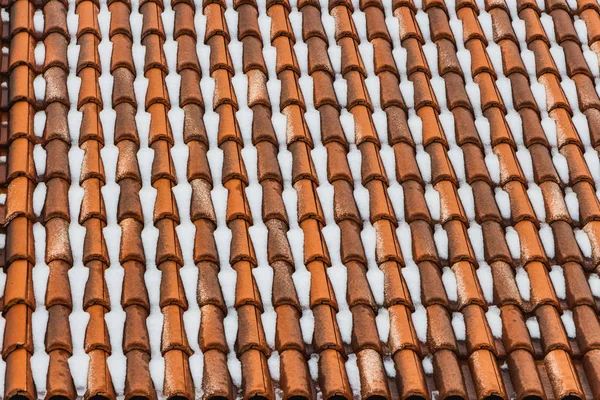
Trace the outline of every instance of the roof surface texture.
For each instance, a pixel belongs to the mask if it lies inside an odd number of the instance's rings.
[[[1,220],[4,229],[1,373],[4,399],[161,399],[165,398],[364,399],[585,399],[600,398],[600,204],[596,190],[600,182],[600,101],[596,89],[600,51],[600,8],[596,0],[294,0],[63,0],[3,0],[2,13],[0,164]]]

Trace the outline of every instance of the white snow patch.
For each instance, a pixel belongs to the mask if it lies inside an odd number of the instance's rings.
[[[493,277],[492,273],[491,268],[487,263],[483,261],[479,261],[479,267],[476,272],[485,299],[487,303],[492,304],[493,302]]]
[[[516,267],[516,273],[515,278],[518,289],[521,296],[524,301],[529,301],[531,292],[530,281],[528,274],[523,267]]]
[[[564,310],[562,316],[561,314],[561,319],[566,332],[569,338],[573,339],[576,338],[576,327],[573,318],[573,314],[571,310]]]
[[[500,187],[495,187],[495,196],[496,202],[500,211],[502,218],[506,220],[510,219],[511,215],[511,207],[510,198],[507,192]]]
[[[444,267],[442,274],[442,281],[444,285],[449,301],[457,301],[458,297],[457,284],[456,277],[453,271],[449,267]]]
[[[427,325],[428,327],[427,315],[425,307],[419,304],[415,307],[415,311],[412,315],[412,320],[415,331],[420,342],[426,343],[427,339]]]
[[[493,336],[498,339],[502,339],[502,329],[503,325],[501,317],[500,309],[494,305],[489,307],[486,313],[486,318],[489,326],[491,330]]]
[[[455,335],[457,340],[462,341],[466,340],[466,327],[463,313],[457,312],[453,312],[452,319],[452,324]]]
[[[505,232],[505,236],[511,255],[512,259],[519,259],[521,254],[520,245],[520,239],[518,234],[516,230],[512,227],[507,227]]]
[[[526,320],[526,325],[532,339],[540,339],[540,329],[539,324],[536,317],[532,316]]]
[[[539,235],[548,258],[553,259],[555,255],[555,251],[554,240],[553,232],[549,225],[543,222],[539,230]]]
[[[600,278],[598,274],[597,273],[594,273],[590,274],[588,282],[592,293],[594,297],[599,298],[600,298]]]
[[[554,288],[557,296],[561,299],[566,299],[566,286],[565,281],[564,272],[562,267],[557,265],[553,265],[551,271],[549,274]]]
[[[587,234],[584,230],[578,229],[574,229],[575,238],[576,238],[578,245],[584,256],[588,258],[592,256],[592,249],[590,240]]]
[[[577,194],[570,188],[565,188],[565,202],[571,217],[574,221],[579,221],[579,204]]]
[[[448,259],[448,237],[447,232],[443,229],[441,225],[437,224],[435,226],[434,239],[437,251],[440,258],[444,260]]]

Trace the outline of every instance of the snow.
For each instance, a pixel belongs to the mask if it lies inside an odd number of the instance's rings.
[[[436,247],[439,257],[443,260],[448,259],[448,237],[447,232],[443,229],[441,225],[437,224],[436,223],[434,235],[434,239]]]
[[[502,339],[502,329],[503,325],[501,317],[500,309],[496,306],[490,306],[486,314],[486,318],[491,331],[494,338],[498,339]]]
[[[524,143],[523,138],[523,126],[522,120],[519,114],[515,110],[510,110],[506,116],[506,120],[508,124],[514,140],[517,146],[523,146]]]
[[[495,187],[495,196],[496,202],[500,211],[502,218],[506,220],[510,219],[511,215],[511,207],[510,198],[507,192],[500,187]]]
[[[487,118],[480,116],[475,119],[475,125],[479,134],[480,139],[487,149],[490,149],[491,139],[490,128],[490,124]],[[487,167],[490,169],[490,164],[487,164],[488,161],[486,160]],[[497,163],[492,165],[497,167]],[[490,162],[494,162],[491,159]]]
[[[462,341],[466,340],[466,327],[463,313],[457,312],[452,312],[452,326],[457,340]]]
[[[485,262],[479,260],[479,267],[476,272],[484,297],[487,303],[492,304],[493,302],[493,277],[491,267]]]
[[[600,184],[600,156],[596,150],[592,147],[588,147],[584,155],[585,160],[588,167],[593,178],[596,183],[596,185]]]
[[[551,271],[549,274],[555,291],[558,298],[562,299],[566,299],[566,286],[563,268],[561,266],[553,265]]]
[[[533,164],[531,154],[528,149],[524,147],[520,147],[516,153],[519,163],[524,174],[525,178],[528,182],[532,182],[534,180],[533,171]]]
[[[537,104],[541,112],[547,111],[546,94],[544,85],[540,83],[536,80],[532,80],[530,85],[532,93]],[[525,53],[526,55],[528,50],[522,53],[523,57],[523,62],[529,66],[529,63],[532,62],[535,67],[535,57],[531,51],[531,56],[525,57]],[[527,70],[532,76],[531,71]]]
[[[491,151],[486,151],[486,155],[484,160],[492,180],[495,184],[500,184],[500,162],[497,155]]]
[[[569,173],[567,160],[564,156],[554,149],[552,151],[552,160],[562,182],[566,184],[569,180]]]
[[[422,359],[422,364],[424,373],[429,376],[433,375],[434,370],[433,367],[432,358],[433,358],[431,354],[426,356]]]
[[[589,257],[588,258],[592,256],[592,249],[589,237],[585,231],[580,229],[574,229],[574,232],[576,240],[580,249],[585,257]]]
[[[35,97],[37,101],[43,101],[45,93],[46,86],[46,82],[43,76],[44,75],[40,75],[36,76],[33,82],[34,91]]]
[[[277,351],[273,351],[270,356],[268,360],[268,364],[269,370],[271,376],[275,381],[279,381],[280,377],[280,357],[278,352]]]
[[[573,314],[571,310],[564,310],[562,316],[561,314],[561,319],[566,332],[569,338],[573,339],[576,338],[576,327],[573,318]]]
[[[557,145],[557,131],[556,124],[554,120],[548,117],[548,114],[544,112],[542,115],[541,124],[547,139],[550,145],[555,146]],[[556,168],[556,161],[555,166]]]
[[[577,135],[586,149],[591,149],[590,144],[589,126],[587,120],[586,116],[579,111],[578,106],[574,107],[574,114],[571,119],[577,132]],[[577,101],[577,98],[574,99]]]
[[[304,309],[302,315],[300,319],[300,324],[304,341],[305,343],[310,344],[312,343],[314,330],[314,317],[311,309]],[[306,287],[304,291],[308,291],[308,287]]]
[[[540,339],[540,329],[539,324],[536,317],[532,316],[526,320],[526,325],[532,339]]]
[[[481,263],[485,259],[484,246],[482,227],[476,222],[472,221],[468,229],[468,234],[473,250],[474,250],[476,259]]]
[[[535,212],[536,216],[539,221],[546,221],[546,215],[544,203],[545,203],[544,199],[543,194],[540,187],[536,184],[532,182],[528,182],[529,186],[527,192],[530,202]]]
[[[427,325],[428,327],[427,315],[425,307],[419,304],[415,306],[415,312],[412,313],[412,320],[415,331],[420,342],[426,343],[427,339]]]
[[[351,343],[352,331],[353,324],[352,315],[350,311],[347,307],[339,310],[336,315],[341,337],[344,343],[349,344]],[[336,296],[339,302],[340,297]]]
[[[507,227],[505,232],[505,236],[512,258],[518,260],[521,254],[520,247],[520,239],[518,234],[516,230],[512,227]]]
[[[597,273],[594,273],[590,274],[588,282],[590,286],[591,291],[594,297],[599,298],[600,298],[600,278]]]
[[[518,289],[521,296],[524,301],[529,301],[531,292],[530,281],[529,277],[526,271],[523,267],[516,267],[516,273],[515,278]]]
[[[42,10],[40,9],[39,9],[34,12],[33,19],[34,28],[37,33],[42,33],[44,29],[45,22],[44,21],[44,15]]]
[[[539,231],[539,235],[541,240],[547,256],[549,259],[553,259],[555,255],[554,238],[552,230],[548,224],[542,223]]]
[[[448,300],[453,301],[457,301],[458,297],[457,288],[457,282],[456,277],[453,271],[449,267],[444,267],[442,271],[442,281],[444,285]]]
[[[378,331],[379,336],[382,343],[387,343],[388,341],[390,330],[390,322],[389,313],[386,308],[379,308],[376,318],[376,323]]]
[[[387,376],[391,378],[395,378],[396,376],[395,364],[393,360],[388,356],[384,356],[383,360],[384,366],[385,371]]]
[[[475,208],[473,191],[471,186],[467,184],[463,183],[458,189],[459,196],[467,217],[472,222],[475,218]]]
[[[425,188],[425,195],[424,193],[425,198],[431,217],[435,221],[440,221],[440,196],[438,191],[429,183]]]
[[[33,227],[33,231],[35,246],[35,257],[36,263],[32,273],[33,274],[34,292],[36,308],[32,315],[31,327],[33,335],[33,339],[34,353],[31,359],[31,365],[32,373],[37,390],[42,393],[45,392],[46,384],[46,377],[49,360],[49,356],[46,352],[44,342],[48,317],[48,313],[44,305],[44,300],[49,272],[49,268],[45,263],[44,259],[46,238],[46,232],[43,226],[39,223],[35,223]]]
[[[459,182],[461,183],[465,182],[465,167],[464,156],[463,152],[461,148],[453,144],[448,152],[448,155],[452,164],[454,171]]]
[[[314,354],[311,354],[309,359],[308,361],[308,365],[310,374],[313,381],[317,381],[318,379],[318,365],[319,355],[316,353],[312,353]]]
[[[427,182],[431,181],[431,159],[429,154],[425,151],[421,145],[417,145],[416,158],[421,175],[424,181]],[[412,133],[412,126],[411,131]]]
[[[348,359],[345,364],[346,370],[353,394],[355,398],[359,398],[361,393],[360,375],[357,363],[357,359],[356,354],[353,353],[348,355]]]
[[[421,304],[421,293],[419,269],[415,263],[411,261],[407,261],[405,258],[406,265],[401,271],[404,279],[407,285],[409,292],[411,296],[411,300],[414,305]]]
[[[574,221],[579,221],[579,204],[576,192],[575,192],[570,188],[565,188],[565,202],[571,217]]]

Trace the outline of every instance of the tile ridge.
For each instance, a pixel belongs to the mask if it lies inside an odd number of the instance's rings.
[[[202,386],[204,398],[225,398],[231,400],[236,396],[228,366],[229,350],[223,322],[228,313],[218,276],[220,269],[220,264],[214,232],[217,227],[217,222],[211,192],[213,185],[211,171],[208,159],[209,142],[203,120],[205,107],[200,88],[201,71],[196,50],[197,39],[194,24],[194,15],[196,11],[192,5],[185,3],[178,3],[175,7],[175,27],[174,36],[178,43],[177,67],[181,76],[180,97],[179,103],[184,112],[184,139],[189,149],[187,177],[192,189],[192,200],[190,204],[190,218],[196,229],[194,245],[194,260],[198,269],[198,282],[197,301],[200,308],[201,316],[198,340],[204,359]]]
[[[83,249],[83,263],[89,272],[83,299],[83,310],[90,315],[85,334],[84,350],[90,358],[87,374],[87,386],[84,398],[90,398],[100,395],[115,400],[116,395],[107,362],[112,350],[108,331],[104,315],[110,311],[110,301],[104,274],[110,264],[103,231],[107,221],[103,195],[101,189],[106,183],[100,150],[104,145],[104,138],[100,116],[100,112],[103,106],[102,97],[98,80],[101,70],[98,53],[98,45],[102,37],[98,23],[99,6],[91,0],[83,0],[77,4],[75,12],[79,17],[79,24],[76,38],[81,47],[76,72],[81,81],[77,107],[78,111],[82,113],[82,121],[80,129],[79,143],[84,152],[80,178],[80,185],[84,191],[80,209],[79,222],[86,230]]]
[[[115,111],[114,144],[118,149],[118,154],[115,180],[120,189],[117,213],[117,221],[121,229],[119,261],[124,271],[122,288],[121,305],[125,313],[122,347],[126,362],[124,395],[126,400],[136,397],[141,397],[152,400],[157,398],[155,387],[150,375],[149,365],[151,354],[149,335],[146,321],[150,312],[150,305],[144,277],[146,269],[146,258],[142,241],[142,231],[144,227],[144,217],[139,193],[142,188],[142,180],[137,159],[140,143],[136,122],[137,102],[134,91],[135,69],[132,55],[133,37],[129,20],[131,12],[131,4],[127,1],[116,0],[108,3],[108,9],[111,14],[109,37],[112,43],[111,70],[113,78],[112,107]]]
[[[35,305],[33,290],[33,268],[35,264],[35,249],[33,227],[36,218],[33,209],[33,192],[38,180],[33,157],[33,150],[36,140],[32,122],[38,106],[32,84],[36,74],[36,67],[28,52],[17,51],[16,41],[11,40],[9,55],[14,61],[8,71],[8,83],[11,89],[7,97],[9,103],[1,105],[8,108],[8,145],[6,171],[2,180],[7,187],[4,222],[6,237],[2,263],[6,276],[2,306],[2,310],[5,321],[2,356],[6,363],[6,370],[4,378],[4,397],[8,399],[19,397],[35,400],[37,396],[30,360],[34,350],[31,321]],[[33,4],[28,0],[18,0],[10,8],[11,27],[9,40],[18,35],[24,39],[25,49],[33,49],[36,33],[33,27]]]
[[[503,325],[510,327],[503,336],[504,349],[508,354],[508,362],[512,364],[516,360],[523,364],[524,369],[535,369],[533,356],[535,352],[525,324],[523,312],[523,302],[517,289],[514,273],[511,269],[513,261],[506,242],[504,226],[493,192],[493,185],[484,159],[483,146],[474,122],[474,110],[464,88],[466,78],[462,70],[441,70],[440,75],[445,79],[448,105],[456,120],[468,121],[473,130],[471,136],[457,137],[457,142],[461,147],[465,155],[465,164],[468,182],[472,185],[475,204],[482,204],[475,207],[475,219],[482,227],[484,234],[484,259],[490,265],[495,281],[494,290],[495,304],[500,308]],[[434,7],[427,10],[430,20],[431,34],[438,46],[448,37],[454,42],[455,38],[450,28],[450,23],[447,11]],[[497,130],[492,133],[492,145],[504,146],[504,150],[510,153],[516,147],[509,131],[495,137]],[[528,382],[524,382],[518,389],[519,395],[545,395],[541,385],[536,383],[531,376]],[[495,72],[491,66],[481,62],[482,58],[473,56],[472,68],[475,73],[488,73],[495,78]],[[452,45],[443,56],[458,58],[457,49]],[[494,384],[493,380],[478,389],[490,391],[489,386]],[[491,106],[504,110],[500,100]],[[463,7],[460,11],[474,13],[473,8]],[[514,184],[520,184],[521,175],[515,175]],[[519,334],[520,342],[511,342]],[[489,92],[482,88],[482,97]],[[484,113],[486,117],[491,118],[487,109]],[[465,126],[464,122],[459,122],[458,126]],[[440,32],[449,32],[443,37]],[[506,162],[506,158],[501,158],[500,162]],[[485,173],[472,174],[480,170]],[[506,123],[500,126],[507,129]],[[469,112],[462,112],[465,107]],[[510,194],[518,195],[513,190]],[[492,119],[491,125],[497,121]],[[474,27],[469,32],[476,31]],[[460,83],[455,83],[458,77]]]
[[[184,263],[180,244],[176,228],[180,222],[177,203],[172,189],[178,182],[171,152],[174,141],[168,114],[171,104],[165,79],[169,70],[163,46],[166,39],[162,18],[164,7],[162,2],[147,1],[140,4],[140,12],[143,17],[141,43],[146,49],[144,74],[148,81],[145,103],[145,111],[150,114],[150,123],[148,135],[148,146],[155,152],[151,172],[151,183],[156,192],[156,199],[154,205],[153,222],[158,231],[155,261],[156,266],[161,272],[161,287],[159,299],[159,306],[163,315],[163,320],[160,350],[165,362],[162,396],[168,397],[179,397],[190,399],[195,397],[194,387],[190,370],[189,359],[193,352],[189,344],[184,324],[183,315],[188,307],[180,271]]]
[[[69,316],[73,306],[68,272],[74,263],[69,239],[70,211],[68,194],[71,181],[68,154],[71,144],[68,128],[68,115],[70,104],[67,82],[69,67],[67,58],[68,32],[66,23],[67,17],[67,8],[61,0],[50,0],[43,8],[46,19],[53,21],[52,26],[45,26],[44,47],[54,47],[54,51],[50,53],[44,63],[44,76],[47,86],[56,89],[46,91],[45,101],[46,123],[43,140],[46,153],[46,195],[41,217],[46,229],[46,242],[45,261],[50,269],[46,292],[45,305],[49,315],[46,330],[45,349],[50,358],[46,382],[46,391],[49,397],[60,396],[75,398],[77,394],[67,359],[73,355],[73,349]],[[64,129],[55,129],[62,125]]]
[[[315,320],[314,351],[319,355],[318,366],[319,385],[324,397],[341,396],[352,399],[352,393],[344,363],[347,357],[336,318],[338,306],[327,272],[331,262],[322,229],[325,222],[317,189],[318,180],[310,151],[313,146],[312,138],[304,117],[306,108],[299,84],[300,71],[293,46],[294,34],[289,21],[289,9],[283,4],[273,2],[267,5],[267,12],[272,21],[271,36],[271,45],[276,48],[276,72],[282,88],[280,104],[281,113],[287,117],[286,145],[292,154],[292,184],[298,193],[298,223],[304,234],[304,262],[311,275],[310,304]]]
[[[440,211],[439,222],[448,238],[448,264],[457,281],[457,303],[446,311],[459,311],[465,322],[466,333],[467,357],[477,396],[482,397],[494,395],[506,398],[506,392],[496,359],[497,349],[485,315],[487,307],[475,270],[478,266],[467,230],[469,224],[458,191],[459,182],[449,155],[450,146],[440,121],[439,116],[446,103],[438,103],[429,78],[432,74],[422,53],[422,35],[413,12],[403,5],[394,11],[399,18],[402,46],[407,49],[409,60],[416,55],[423,61],[420,68],[412,68],[408,65],[407,77],[414,85],[414,106],[417,114],[423,122],[423,146],[431,160],[431,183],[440,196]],[[445,61],[439,66],[440,74],[444,77],[448,99],[448,108],[453,112],[454,118],[471,127],[471,132],[475,128],[470,104],[465,94],[458,105],[470,112],[456,114],[456,105],[451,97],[460,94],[447,86],[453,82],[445,74],[456,74],[459,78],[456,88],[464,91],[464,83],[460,66],[456,57],[452,34],[448,28],[436,31],[437,26],[431,22],[448,22],[446,10],[437,7],[435,3],[428,5],[427,10],[432,39],[437,45],[438,59]],[[444,364],[438,364],[442,359],[446,366],[457,365],[458,350],[455,336],[451,332],[446,338],[442,334],[444,325],[448,327],[450,315],[428,318],[435,325],[428,329],[428,344],[438,367]],[[423,301],[429,317],[438,314],[436,302],[428,299],[438,289],[431,285],[432,294],[422,293]],[[448,341],[453,344],[450,348],[456,354],[450,357],[444,352],[440,352],[439,339]],[[477,147],[481,146],[475,132],[469,139],[457,137],[457,144],[469,142]],[[464,383],[456,381],[449,390],[466,394]],[[422,233],[415,232],[412,221],[413,244]],[[460,8],[473,11],[471,6]],[[438,374],[443,373],[442,369],[437,369]],[[479,151],[480,164],[482,159]]]
[[[391,356],[397,373],[396,378],[399,397],[414,396],[428,397],[428,391],[420,360],[421,351],[410,313],[414,308],[400,270],[405,264],[396,234],[398,223],[388,192],[389,183],[380,154],[381,145],[373,121],[374,108],[365,83],[366,71],[358,46],[358,38],[351,8],[346,4],[330,2],[329,11],[335,19],[337,43],[342,49],[341,75],[348,85],[346,107],[354,121],[354,143],[361,154],[361,182],[369,194],[369,221],[375,230],[376,241],[375,258],[378,268],[384,273],[384,305],[390,315],[390,331],[387,344],[389,348],[385,353],[380,341],[375,320],[376,306],[367,278],[367,262],[363,252],[360,262],[345,261],[349,276],[348,303],[354,318],[352,347],[358,358],[361,380],[369,383],[361,386],[361,397],[380,396],[391,397],[381,356],[387,353]],[[403,114],[404,102],[398,89],[399,74],[391,58],[391,48],[387,40],[383,12],[376,4],[361,4],[361,10],[367,14],[367,35],[370,41],[384,41],[373,53],[374,61],[387,63],[385,68],[379,69],[381,86],[390,88],[389,97],[383,97]],[[342,248],[363,246],[359,239],[363,224],[340,216],[337,221],[342,233]],[[352,243],[352,230],[357,232],[358,245],[348,245],[343,242]],[[325,143],[328,149],[337,146],[335,141]],[[347,181],[335,181],[336,189]],[[345,193],[354,201],[352,190]],[[327,160],[333,164],[338,160]],[[380,33],[372,33],[375,28]]]
[[[211,47],[210,73],[215,82],[213,109],[219,116],[219,125],[217,135],[217,143],[223,154],[222,184],[228,191],[226,219],[227,226],[232,232],[229,261],[236,274],[236,290],[234,307],[238,317],[238,325],[235,349],[237,357],[241,362],[243,377],[241,391],[244,398],[259,396],[269,398],[274,398],[274,390],[267,362],[271,352],[266,340],[261,316],[264,311],[261,296],[252,271],[258,265],[249,229],[254,222],[246,193],[246,189],[249,183],[245,165],[241,152],[244,146],[244,142],[236,115],[239,107],[232,79],[235,72],[229,51],[230,36],[223,5],[204,1],[204,13],[207,21],[205,43]]]
[[[526,38],[536,57],[536,71],[538,80],[546,87],[546,110],[557,125],[557,149],[566,159],[569,170],[569,184],[579,199],[580,222],[588,235],[592,238],[597,227],[594,221],[594,209],[598,210],[598,201],[594,195],[595,185],[583,157],[583,145],[576,129],[571,120],[573,112],[583,112],[587,118],[593,120],[597,95],[589,77],[591,73],[583,58],[582,50],[571,19],[557,1],[547,5],[554,23],[556,40],[565,53],[567,74],[574,82],[579,104],[569,104],[562,87],[553,72],[554,61],[547,44],[549,40],[540,19],[540,13],[533,13],[523,10],[519,11],[519,17],[525,20]],[[546,209],[546,220],[555,235],[556,262],[562,265],[566,280],[572,282],[566,289],[567,306],[577,317],[576,328],[577,340],[586,356],[589,350],[584,334],[589,333],[588,324],[582,324],[581,317],[596,308],[584,271],[589,269],[578,246],[573,229],[574,222],[566,209],[561,181],[543,180],[544,175],[534,174],[535,181],[542,188]],[[562,374],[561,386],[551,385],[556,397],[574,394],[585,397],[581,377],[567,371],[573,371],[573,357],[579,357],[579,348],[573,349],[566,336],[566,332],[550,321],[558,321],[558,314],[562,313],[561,306],[554,302],[547,306],[534,306],[535,314],[540,323],[546,370],[552,380],[553,374]],[[533,160],[534,168],[544,169],[543,159],[537,155],[549,153],[530,144],[529,150],[537,156]],[[597,368],[590,366],[584,369],[590,383],[598,376]],[[527,79],[536,79],[522,72],[525,78],[523,91],[532,97]],[[522,107],[517,98],[513,93],[515,107]],[[511,17],[507,14],[502,17],[509,21]],[[560,30],[556,29],[556,24],[560,25]],[[542,282],[548,282],[546,277]]]
[[[274,273],[272,296],[272,303],[277,315],[275,349],[279,355],[280,385],[285,399],[300,396],[307,399],[313,399],[313,390],[308,365],[305,359],[307,355],[300,324],[300,318],[302,311],[292,276],[295,268],[290,245],[287,235],[289,229],[288,218],[282,195],[283,189],[283,180],[277,157],[279,151],[277,139],[271,120],[272,113],[267,84],[268,76],[263,55],[262,37],[260,31],[256,3],[242,4],[237,7],[238,15],[238,38],[243,44],[244,71],[248,78],[248,104],[253,112],[252,141],[257,150],[258,177],[263,193],[262,209],[263,219],[268,231],[267,257]]]

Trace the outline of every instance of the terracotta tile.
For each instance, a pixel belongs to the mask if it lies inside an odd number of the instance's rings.
[[[399,396],[402,398],[408,398],[412,396],[418,396],[424,398],[429,398],[429,394],[425,380],[425,377],[422,369],[422,365],[418,356],[413,350],[408,349],[404,349],[395,353],[393,357],[396,371],[396,381],[398,386]]]
[[[469,365],[473,378],[474,387],[478,397],[497,396],[504,399],[507,398],[503,381],[495,358],[492,352],[486,349],[474,351],[469,358]]]
[[[441,39],[436,42],[438,47],[438,71],[441,76],[443,76],[449,72],[453,72],[462,75],[462,69],[457,57],[455,44],[451,41],[446,39]]]
[[[583,158],[583,143],[576,132],[535,1],[521,1],[516,6],[526,25],[526,42],[534,54],[537,77],[547,90],[547,108],[557,124],[558,147],[569,165],[569,184],[578,197],[580,221],[572,221],[521,57],[505,1],[486,1],[486,10],[492,14],[493,37],[501,49],[503,71],[513,85],[513,106],[521,115],[524,144],[532,154],[535,183],[541,186],[547,222],[552,227],[556,241],[553,262],[563,264],[567,298],[559,303],[548,275],[548,260],[537,231],[539,223],[525,190],[528,183],[516,156],[517,142],[510,131],[474,0],[454,5],[464,26],[462,38],[453,38],[444,1],[432,0],[420,6],[429,15],[429,35],[421,35],[412,1],[398,0],[392,5],[408,60],[405,70],[414,87],[413,109],[422,123],[422,144],[432,159],[432,179],[424,180],[417,162],[412,111],[404,104],[400,75],[382,1],[362,0],[357,11],[349,1],[331,1],[327,10],[310,0],[297,4],[303,15],[302,39],[307,45],[313,101],[303,99],[294,35],[288,2],[268,1],[277,77],[268,77],[257,18],[263,11],[252,1],[236,1],[238,40],[242,41],[242,70],[248,79],[249,96],[236,97],[225,2],[207,0],[203,5],[206,23],[205,42],[211,49],[210,74],[216,83],[212,109],[220,116],[216,139],[223,154],[222,183],[228,191],[226,221],[231,232],[230,261],[236,271],[236,308],[239,322],[236,351],[242,363],[241,395],[275,397],[266,358],[273,349],[280,354],[279,386],[285,398],[315,395],[305,356],[319,354],[318,378],[321,396],[352,396],[345,367],[346,350],[356,354],[362,396],[391,397],[381,356],[393,356],[399,397],[429,397],[432,389],[445,396],[506,398],[507,388],[520,397],[546,397],[551,386],[555,396],[595,394],[595,304],[586,278],[600,260],[596,221],[600,216],[592,176]],[[99,5],[82,0],[78,5],[80,58],[77,69],[82,82],[78,105],[83,117],[78,147],[86,150],[79,182],[85,190],[79,220],[86,227],[83,261],[90,271],[84,305],[92,317],[86,347],[91,358],[87,396],[116,397],[107,365],[110,343],[103,318],[110,304],[103,274],[110,260],[102,232],[114,210],[105,210],[101,189],[111,177],[105,174],[101,149],[105,146],[99,107],[116,110],[114,142],[119,151],[115,179],[121,188],[116,218],[122,230],[119,259],[125,271],[122,305],[126,314],[124,350],[127,361],[124,397],[157,398],[149,372],[150,352],[144,327],[150,306],[144,277],[143,214],[139,194],[144,172],[137,164],[137,151],[148,143],[155,155],[150,177],[157,194],[153,221],[159,232],[156,263],[162,272],[160,299],[164,316],[162,348],[165,360],[164,395],[195,397],[188,358],[192,353],[182,324],[186,303],[179,271],[184,259],[176,229],[180,219],[173,190],[177,177],[171,152],[180,127],[169,123],[165,29],[172,30],[179,47],[175,72],[181,77],[177,105],[184,111],[183,138],[189,149],[187,176],[191,189],[190,218],[196,227],[193,256],[199,270],[198,302],[203,311],[198,338],[205,361],[202,388],[206,396],[236,397],[227,367],[228,351],[223,322],[227,310],[218,278],[220,246],[214,235],[218,218],[212,203],[212,172],[208,162],[213,144],[203,124],[204,110],[192,3],[174,2],[174,27],[163,27],[163,2],[143,2],[142,44],[147,48],[144,70],[149,86],[144,105],[151,116],[148,140],[140,140],[135,122],[136,106],[130,4],[115,1],[108,4],[113,16],[108,34],[114,45],[110,72],[115,82],[111,104],[103,104],[99,83]],[[46,226],[46,262],[51,263],[47,299],[53,335],[45,350],[51,355],[47,379],[67,373],[47,386],[48,393],[73,398],[74,390],[65,361],[71,355],[68,313],[71,304],[67,271],[73,261],[67,236],[70,214],[67,193],[70,185],[67,74],[67,8],[52,0],[44,6],[46,59],[42,70],[49,86],[45,97],[46,202],[41,217]],[[32,311],[33,214],[31,203],[37,175],[33,161],[33,116],[39,106],[33,97],[34,57],[33,3],[19,0],[12,4],[9,38],[13,40],[10,53],[9,108],[6,217],[8,281],[4,299],[5,315],[21,310],[6,326],[23,337],[18,324]],[[342,50],[342,76],[349,90],[345,108],[353,113],[355,132],[352,142],[361,152],[361,184],[369,193],[369,218],[375,234],[375,262],[384,274],[384,305],[392,321],[389,348],[381,346],[375,323],[377,308],[367,277],[367,260],[361,237],[363,226],[347,155],[350,148],[340,120],[341,107],[320,12],[329,12],[336,20],[335,38]],[[446,107],[453,113],[455,140],[464,154],[466,181],[473,191],[475,219],[482,227],[484,255],[494,275],[494,304],[501,307],[504,328],[498,354],[483,312],[486,306],[475,270],[475,256],[466,230],[468,222],[448,152],[450,146],[430,80],[432,75],[421,46],[435,41],[439,73],[446,87]],[[343,343],[337,322],[337,303],[327,268],[332,262],[323,230],[329,210],[322,210],[317,166],[312,159],[313,139],[303,112],[313,107],[320,114],[321,142],[327,150],[327,178],[333,189],[334,221],[340,230],[339,256],[347,271],[347,302],[353,315],[352,349]],[[292,278],[295,264],[287,234],[289,228],[284,199],[290,181],[278,154],[280,144],[270,119],[272,100],[286,118],[286,144],[292,156],[292,185],[298,196],[298,223],[304,234],[304,261],[311,274],[310,304],[318,330],[312,348],[305,348],[300,330],[301,309]],[[277,314],[275,349],[267,345],[261,322],[262,303],[251,268],[258,263],[249,232],[252,220],[245,187],[256,177],[262,189],[262,219],[267,229],[267,258],[274,271],[272,303]],[[545,10],[565,28],[554,32],[566,55],[567,76],[574,80],[580,109],[587,117],[593,146],[597,145],[597,100],[566,3],[549,0]],[[402,271],[404,264],[395,219],[410,223],[412,258],[420,272],[421,299],[429,317],[427,346],[432,358],[434,377],[425,379],[421,349],[412,324],[413,306]],[[501,187],[510,195],[511,217],[505,222],[499,211],[474,118],[480,106],[490,124],[491,145],[501,164]],[[439,260],[431,220],[423,185],[432,183],[441,197],[441,221],[449,239],[449,260]],[[481,105],[470,106],[454,40],[463,40],[472,57],[472,74],[481,91]],[[379,82],[379,98],[371,101],[365,80],[370,74],[361,58],[367,54],[359,42],[357,22],[366,23],[366,38],[373,47],[374,72]],[[236,113],[245,100],[253,113],[252,144],[257,154],[257,176],[244,165],[247,127],[238,123]],[[388,143],[393,148],[396,172],[388,175],[382,159],[378,108],[386,112]],[[16,348],[7,355],[7,378],[28,369],[30,351]],[[439,269],[448,261],[459,283],[458,301],[448,301]],[[525,326],[523,308],[536,314],[542,333],[542,351],[533,346]],[[530,277],[532,299],[524,304],[516,287],[514,266],[524,266]],[[578,341],[568,341],[558,319],[560,306],[574,313]],[[456,344],[449,317],[458,308],[464,313],[467,331],[466,341]],[[573,233],[575,223],[588,233],[592,247],[591,263],[582,258]],[[520,236],[520,260],[513,261],[504,236],[504,223],[512,225]],[[595,24],[600,8],[582,0],[578,11],[586,24]],[[15,379],[7,388],[35,398],[34,383]],[[394,177],[403,187],[402,211],[392,209]],[[277,78],[283,84],[279,99],[270,99],[269,80]],[[594,26],[587,27],[592,51],[596,50]],[[507,360],[508,372],[500,372],[497,361]],[[580,360],[572,361],[567,353],[571,345]]]
[[[583,397],[583,391],[577,375],[574,370],[571,359],[566,351],[562,350],[555,350],[550,352],[545,356],[544,361],[549,377],[555,397],[561,397],[571,395]]]
[[[530,277],[531,287],[531,296],[530,300],[531,304],[534,308],[540,305],[545,305],[543,304],[552,305],[558,308],[558,301],[548,274],[547,267],[540,262],[533,261],[525,265],[525,269]]]
[[[531,353],[525,350],[518,349],[510,353],[507,360],[512,383],[518,397],[534,396],[545,397],[544,389],[535,362]]]
[[[344,362],[340,353],[332,349],[326,349],[321,352],[319,359],[318,365],[320,373],[319,376],[319,386],[320,386],[324,396],[329,397],[337,395],[343,396],[346,398],[352,398],[352,392],[348,383],[348,379],[346,371],[344,367]]]
[[[429,323],[428,325],[427,334],[427,344],[431,352],[435,354],[445,349],[453,352],[457,352],[458,348],[451,322],[451,316],[444,306],[438,304],[428,305],[426,309]]]
[[[586,373],[587,379],[590,385],[593,395],[597,395],[600,388],[598,384],[599,383],[598,376],[598,366],[597,362],[599,353],[598,350],[592,350],[586,354],[583,358],[583,363]]]
[[[511,41],[504,40],[499,43],[501,51],[502,59],[503,73],[508,77],[514,73],[518,73],[523,75],[527,75],[527,72],[523,63],[520,56],[519,48],[517,44]]]
[[[556,76],[560,76],[559,75],[556,65],[550,53],[548,45],[545,41],[540,39],[541,40],[534,40],[533,42],[529,42],[528,46],[530,50],[534,52],[536,65],[536,73],[538,80],[545,74],[551,74]]]
[[[403,43],[407,39],[411,38],[415,38],[423,43],[423,38],[414,14],[414,10],[405,6],[401,6],[394,9],[394,16],[399,19],[400,35],[400,39]]]
[[[555,239],[555,258],[558,263],[563,264],[569,262],[578,262],[582,264],[584,263],[583,257],[577,244],[571,225],[563,221],[558,221],[552,224],[552,228],[555,238],[561,238],[558,240]]]
[[[440,395],[444,397],[456,396],[465,398],[468,397],[467,391],[461,371],[458,360],[454,352],[442,349],[433,354],[433,374],[436,387],[439,388]]]

